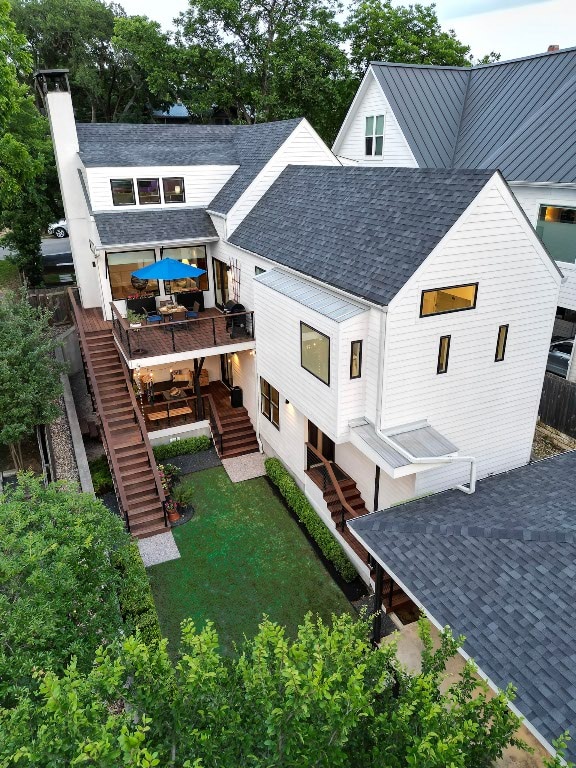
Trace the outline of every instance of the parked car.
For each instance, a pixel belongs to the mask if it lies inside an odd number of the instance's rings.
[[[62,219],[57,222],[53,223],[48,226],[48,233],[53,235],[59,239],[68,237],[68,230],[67,223],[66,219]]]
[[[546,371],[550,372],[566,378],[573,350],[574,339],[559,341],[551,344],[549,351]]]

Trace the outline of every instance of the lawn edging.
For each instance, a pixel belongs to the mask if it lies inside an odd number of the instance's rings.
[[[114,567],[119,571],[121,578],[121,584],[118,591],[119,608],[124,621],[128,626],[128,631],[139,630],[143,639],[147,644],[158,641],[162,638],[158,617],[148,577],[136,542],[132,540],[125,546],[113,553],[112,560]]]
[[[358,575],[355,568],[314,509],[289,472],[277,458],[267,458],[264,463],[268,477],[277,488],[289,507],[305,527],[324,555],[333,565],[342,578],[349,583],[355,580]]]

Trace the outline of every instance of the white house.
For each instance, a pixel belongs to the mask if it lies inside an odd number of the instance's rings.
[[[476,168],[499,169],[509,184],[528,218],[567,278],[561,290],[555,332],[562,336],[574,336],[576,330],[576,136],[572,127],[576,118],[576,47],[518,59],[469,68],[411,65],[375,62],[370,65],[339,132],[332,151],[345,163],[364,165],[442,168]]]

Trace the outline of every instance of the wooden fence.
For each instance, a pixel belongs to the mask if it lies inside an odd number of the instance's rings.
[[[67,288],[63,287],[55,288],[28,289],[28,299],[31,305],[35,307],[41,307],[45,309],[49,309],[52,314],[52,324],[57,326],[60,325],[68,325],[73,323]]]
[[[553,374],[546,372],[539,408],[539,419],[545,424],[571,437],[576,438],[576,384]]]

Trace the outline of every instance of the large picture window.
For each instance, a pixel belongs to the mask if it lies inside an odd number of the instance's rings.
[[[326,384],[330,385],[330,341],[329,337],[301,321],[301,366]]]
[[[199,268],[205,270],[205,273],[194,279],[190,278],[185,278],[177,280],[165,281],[165,292],[168,294],[189,292],[198,290],[205,291],[209,290],[207,267],[207,259],[205,246],[196,246],[192,247],[168,248],[163,249],[163,258],[168,257]]]
[[[138,195],[139,202],[141,205],[154,204],[161,204],[159,178],[149,178],[147,179],[137,179]]]
[[[279,392],[266,381],[262,378],[260,378],[261,406],[261,413],[278,429],[280,428],[279,423]]]
[[[383,156],[384,126],[385,120],[384,115],[378,115],[376,116],[370,116],[366,117],[365,132],[365,154],[368,156]]]
[[[565,208],[541,205],[539,212],[539,216],[536,228],[538,234],[551,255],[555,260],[570,263],[576,263],[576,208]]]
[[[132,273],[138,269],[147,266],[155,261],[155,255],[153,250],[145,250],[141,251],[132,251],[113,253],[107,253],[107,267],[113,300],[124,299],[138,295],[159,296],[158,280],[137,281],[132,279]],[[133,284],[137,282],[138,288]]]
[[[134,191],[133,179],[113,179],[111,182],[112,201],[115,206],[132,205],[136,203]]]
[[[427,290],[422,291],[420,313],[421,317],[471,309],[475,309],[477,296],[478,283],[470,284]]]
[[[164,203],[185,203],[185,196],[184,179],[181,177],[174,177],[170,178],[163,178]]]

